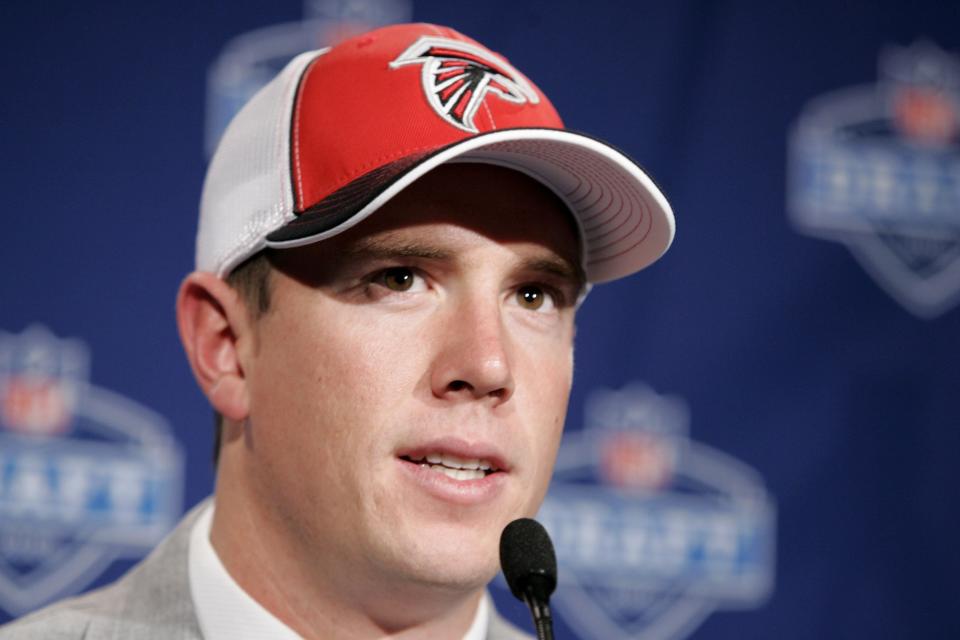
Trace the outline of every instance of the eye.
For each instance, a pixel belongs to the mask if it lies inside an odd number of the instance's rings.
[[[371,281],[393,292],[402,292],[417,291],[423,289],[425,285],[423,278],[417,271],[409,267],[391,267],[381,271],[374,276]]]
[[[517,302],[523,308],[534,311],[546,311],[550,310],[555,306],[554,303],[553,295],[544,290],[544,288],[536,285],[524,285],[519,288],[516,293]]]
[[[407,291],[413,286],[415,275],[411,269],[403,267],[389,268],[383,272],[382,279],[385,286],[394,291]]]

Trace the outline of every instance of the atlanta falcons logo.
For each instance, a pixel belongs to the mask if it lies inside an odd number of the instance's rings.
[[[423,36],[393,61],[389,66],[394,69],[407,64],[422,64],[422,84],[427,100],[437,114],[456,127],[472,133],[478,133],[474,120],[474,115],[489,93],[495,93],[500,99],[519,104],[527,102],[534,104],[540,103],[537,94],[515,69],[483,48],[469,43],[438,37]]]

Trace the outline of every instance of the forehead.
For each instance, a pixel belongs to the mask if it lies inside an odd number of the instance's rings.
[[[443,240],[442,235],[436,235],[438,225],[451,225],[474,232],[501,244],[522,244],[554,254],[569,264],[572,271],[582,275],[579,231],[570,210],[562,200],[541,183],[519,172],[494,165],[471,163],[456,163],[439,166],[409,186],[367,219],[340,235],[320,243],[326,251],[347,250],[352,246],[366,244],[371,238],[394,239]]]

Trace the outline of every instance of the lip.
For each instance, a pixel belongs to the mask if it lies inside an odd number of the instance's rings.
[[[495,499],[505,487],[509,476],[509,466],[501,452],[494,445],[487,443],[470,443],[457,438],[442,438],[397,451],[396,458],[405,476],[422,490],[433,497],[456,505],[469,506],[481,505]],[[423,457],[430,453],[443,453],[466,459],[480,459],[488,461],[498,470],[479,479],[465,480],[457,480],[432,470],[428,467],[407,459],[415,459]]]
[[[457,437],[446,437],[398,450],[396,454],[398,458],[408,457],[414,459],[422,458],[431,453],[445,453],[463,459],[477,459],[489,461],[496,469],[502,472],[509,472],[511,468],[501,450],[491,443],[481,442],[471,443]]]

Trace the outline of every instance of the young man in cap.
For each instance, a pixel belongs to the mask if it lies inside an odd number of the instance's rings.
[[[521,638],[492,610],[484,588],[498,569],[498,540],[503,527],[515,518],[534,515],[546,492],[563,426],[572,375],[575,310],[589,285],[632,274],[662,256],[673,236],[673,216],[662,194],[634,162],[604,143],[566,131],[548,99],[506,60],[453,30],[429,25],[396,25],[354,38],[331,49],[299,55],[235,117],[210,164],[201,205],[196,269],[178,292],[177,313],[182,340],[196,378],[222,420],[215,498],[196,507],[150,557],[113,586],[34,614],[0,633],[5,638]]]

